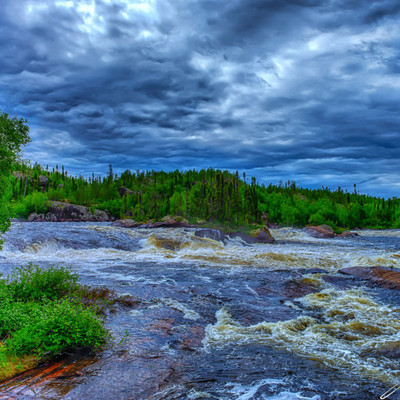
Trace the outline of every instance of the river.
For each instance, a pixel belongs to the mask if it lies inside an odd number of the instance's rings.
[[[271,231],[278,244],[244,244],[239,238],[223,243],[194,236],[194,229],[130,229],[115,227],[108,223],[29,223],[15,222],[5,236],[5,245],[0,254],[0,272],[7,274],[13,267],[29,263],[66,266],[77,272],[82,282],[94,286],[106,286],[121,294],[131,294],[137,301],[133,307],[122,307],[107,316],[106,323],[115,340],[99,355],[69,360],[75,374],[55,373],[62,363],[52,366],[44,366],[0,386],[0,399],[100,399],[167,400],[178,399],[275,400],[376,399],[392,385],[400,382],[400,291],[380,288],[336,271],[351,266],[375,266],[400,267],[400,230],[376,231],[360,231],[356,238],[313,239],[300,230],[288,228]],[[400,399],[399,391],[390,396],[390,400]]]

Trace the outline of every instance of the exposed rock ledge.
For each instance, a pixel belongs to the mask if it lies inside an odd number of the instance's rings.
[[[28,220],[30,222],[42,222],[46,221],[53,222],[104,222],[113,221],[115,218],[111,216],[109,212],[97,209],[91,210],[87,207],[79,205],[71,204],[62,202],[52,201],[49,208],[45,214],[41,214],[33,213],[29,215]]]
[[[354,267],[350,267],[339,270],[340,273],[357,277],[364,280],[368,280],[373,282],[383,287],[391,289],[400,289],[400,270],[384,267],[377,266],[369,267],[356,266]]]

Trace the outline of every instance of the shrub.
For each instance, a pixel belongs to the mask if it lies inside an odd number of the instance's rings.
[[[44,269],[31,263],[26,266],[15,268],[11,275],[9,286],[13,291],[13,295],[16,300],[27,301],[38,301],[42,299],[48,299],[53,300],[61,298],[76,291],[78,287],[78,275],[62,267],[51,267]]]
[[[0,279],[0,379],[3,379],[32,366],[44,358],[52,356],[78,348],[87,347],[95,349],[100,347],[109,336],[101,321],[96,315],[95,302],[91,302],[81,296],[90,289],[77,284],[78,276],[65,268],[55,267],[44,269],[36,265],[30,264],[24,267],[15,268],[8,279]]]

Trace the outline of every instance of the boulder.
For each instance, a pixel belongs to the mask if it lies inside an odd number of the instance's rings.
[[[256,239],[256,237],[246,234],[242,232],[234,232],[227,235],[230,239],[234,239],[239,238],[244,242],[247,244],[253,244],[257,242]]]
[[[258,233],[259,234],[255,237],[256,243],[265,243],[270,244],[275,243],[275,240],[269,232],[269,229],[267,232],[265,228],[264,229],[264,230]]]
[[[248,244],[260,243],[269,244],[275,243],[275,240],[270,233],[268,229],[269,228],[264,227],[264,229],[259,232],[256,236],[252,236],[244,233],[242,232],[234,232],[229,234],[228,237],[231,239],[239,238]]]
[[[124,219],[122,220],[118,220],[112,223],[112,226],[127,228],[136,228],[143,224],[141,224],[131,219]]]
[[[308,226],[303,229],[309,236],[316,238],[332,238],[336,236],[333,230],[330,226],[326,225],[321,225],[317,226]]]
[[[338,237],[345,238],[350,238],[358,236],[360,236],[356,233],[354,233],[349,231],[345,231],[340,234],[336,236]]]
[[[368,267],[356,266],[352,267],[344,268],[338,271],[340,273],[357,277],[364,280],[368,280],[375,283],[380,286],[391,289],[400,289],[400,270],[396,269],[378,266]]]

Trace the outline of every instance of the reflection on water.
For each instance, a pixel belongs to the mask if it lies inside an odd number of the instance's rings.
[[[13,223],[11,231],[6,234],[4,250],[0,252],[0,272],[8,273],[12,266],[33,262],[45,265],[57,264],[67,266],[77,271],[85,284],[109,286],[122,294],[131,294],[139,300],[134,309],[120,311],[108,317],[107,323],[117,341],[123,338],[121,347],[108,349],[99,359],[85,364],[82,376],[51,383],[42,378],[36,390],[42,398],[85,399],[262,399],[377,399],[390,385],[400,381],[400,296],[393,290],[365,287],[362,281],[337,275],[337,269],[358,265],[367,266],[378,265],[400,267],[400,231],[360,231],[357,238],[314,239],[299,230],[288,228],[271,231],[279,243],[272,245],[245,245],[238,240],[229,241],[225,244],[205,238],[195,237],[193,229],[127,229],[114,227],[107,223]],[[23,399],[25,389],[13,388],[13,397]],[[50,385],[59,388],[46,398]],[[399,399],[395,393],[390,399]]]

